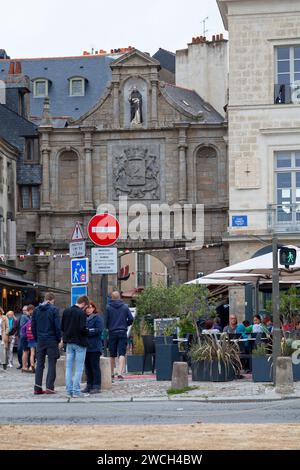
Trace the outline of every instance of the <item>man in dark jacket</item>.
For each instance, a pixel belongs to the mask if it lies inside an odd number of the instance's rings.
[[[34,394],[54,394],[54,384],[56,376],[56,363],[59,356],[59,344],[61,340],[59,313],[58,309],[54,305],[55,301],[55,297],[53,293],[50,292],[45,294],[44,302],[35,309],[32,316],[32,333],[37,343],[37,364],[36,368]],[[45,364],[45,359],[48,355],[48,371],[46,379],[46,390],[43,391],[42,386],[43,372]]]
[[[63,333],[63,340],[66,345],[67,343],[66,354],[66,388],[68,397],[77,398],[81,396],[80,384],[84,367],[86,353],[88,342],[87,320],[85,312],[86,309],[89,305],[89,300],[87,296],[82,296],[77,299],[76,304],[64,310],[62,318],[61,329]],[[74,378],[73,375],[73,370],[75,364]]]
[[[122,381],[125,368],[125,359],[127,344],[127,329],[133,322],[133,317],[129,308],[120,298],[120,293],[116,291],[112,293],[110,302],[107,306],[107,327],[109,331],[109,349],[111,361],[112,378],[114,377],[115,359],[119,356],[119,371],[118,378]]]

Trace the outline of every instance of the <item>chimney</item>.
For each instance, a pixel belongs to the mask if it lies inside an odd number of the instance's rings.
[[[221,32],[220,37],[221,42],[223,39],[223,34]]]
[[[216,38],[216,36],[214,34],[212,37],[212,42],[215,42]]]
[[[10,62],[9,67],[9,69],[8,74],[10,75],[14,75],[15,73],[15,66],[14,62]]]
[[[16,74],[21,74],[22,72],[21,62],[17,61],[19,62],[16,62],[15,73]]]
[[[220,41],[220,36],[219,33],[216,37],[216,41]]]

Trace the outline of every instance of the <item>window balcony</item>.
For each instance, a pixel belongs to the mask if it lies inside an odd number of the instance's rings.
[[[285,203],[279,204],[269,204],[267,208],[268,230],[270,232],[281,232],[289,233],[300,232],[300,201],[299,203],[289,204]]]

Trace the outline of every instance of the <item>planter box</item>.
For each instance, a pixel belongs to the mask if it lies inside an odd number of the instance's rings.
[[[173,336],[157,336],[155,337],[154,338],[155,344],[173,344]]]
[[[219,370],[218,361],[215,360],[211,362],[207,361],[193,362],[191,368],[192,366],[192,381],[204,381],[223,382],[230,381],[234,380],[235,376],[234,369],[230,366],[226,367],[222,361],[221,363],[221,370]]]
[[[296,381],[300,381],[300,364],[294,364],[292,365],[293,373],[293,379],[296,383]]]
[[[272,382],[273,380],[273,369],[272,364],[273,364],[271,356],[260,357],[256,357],[252,356],[252,378],[254,382]]]
[[[143,355],[128,355],[127,358],[127,371],[130,372],[142,372],[143,364]],[[152,371],[152,358],[149,354],[146,358],[145,367],[145,371]]]
[[[161,344],[157,343],[156,346],[156,372],[157,380],[172,380],[173,362],[180,362],[180,355],[177,344]]]

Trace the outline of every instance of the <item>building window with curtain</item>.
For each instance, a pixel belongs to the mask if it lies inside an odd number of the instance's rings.
[[[300,44],[295,46],[276,47],[276,73],[275,96],[275,103],[279,104],[300,103],[300,98]]]
[[[21,209],[31,210],[40,208],[40,188],[41,187],[37,186],[24,185],[20,187],[20,203]]]

